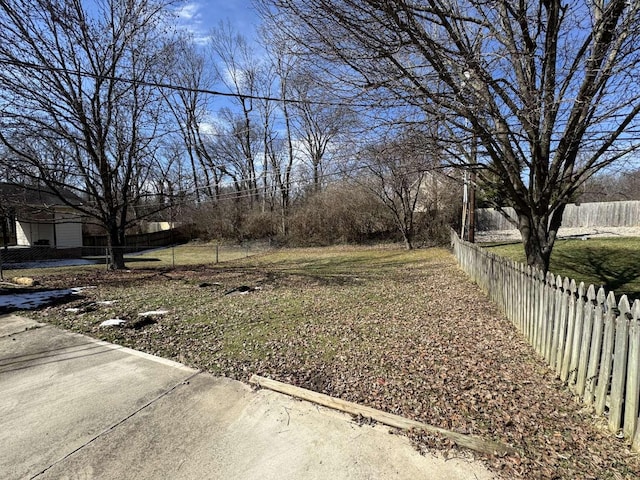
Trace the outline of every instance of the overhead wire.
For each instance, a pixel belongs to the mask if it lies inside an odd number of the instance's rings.
[[[186,86],[167,82],[153,81],[141,79],[133,79],[122,76],[100,74],[76,69],[72,70],[67,68],[43,65],[25,61],[0,59],[0,65],[7,65],[42,71],[52,71],[60,73],[77,75],[87,78],[102,79],[164,89],[194,93],[199,93],[228,98],[234,98],[278,102],[283,103],[343,107],[352,107],[373,108],[372,102],[363,103],[339,101],[335,102],[323,100],[311,99],[287,98],[247,93],[227,92],[199,87]],[[606,118],[627,118],[625,113],[609,113]],[[391,104],[387,107],[406,107],[405,103],[395,105]],[[625,139],[639,141],[640,137],[626,138]],[[599,133],[605,134],[610,132],[600,130]],[[380,103],[380,97],[376,100]]]
[[[268,101],[287,103],[296,103],[329,106],[358,107],[371,107],[371,103],[352,103],[336,102],[308,99],[298,99],[277,97],[247,93],[227,92],[198,87],[193,87],[175,84],[167,82],[153,81],[141,79],[132,79],[121,76],[101,74],[79,70],[72,70],[61,67],[39,65],[35,63],[23,61],[15,60],[0,59],[0,65],[5,65],[30,69],[41,71],[51,71],[64,74],[72,74],[87,78],[100,79],[135,84],[143,86],[167,89],[177,91],[206,94],[229,98],[237,98],[253,100]]]

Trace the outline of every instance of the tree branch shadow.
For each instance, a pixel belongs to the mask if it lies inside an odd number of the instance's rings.
[[[630,301],[640,298],[640,285],[636,284],[640,277],[640,251],[621,250],[603,247],[589,247],[580,249],[574,249],[570,253],[558,252],[553,261],[557,267],[569,269],[577,273],[579,277],[574,280],[604,287],[608,291],[614,291],[618,296],[627,295]]]

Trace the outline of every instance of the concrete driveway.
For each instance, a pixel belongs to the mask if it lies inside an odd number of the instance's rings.
[[[357,426],[347,415],[267,390],[255,391],[241,382],[215,377],[160,358],[102,342],[13,315],[0,316],[0,479],[36,478],[41,479],[261,479],[437,479],[476,480],[493,478],[480,463],[418,455],[404,436],[391,435],[388,428],[380,426]]]

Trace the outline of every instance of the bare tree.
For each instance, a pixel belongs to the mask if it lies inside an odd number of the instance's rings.
[[[162,0],[107,0],[91,3],[68,0],[0,0],[0,104],[3,110],[0,125],[0,141],[10,153],[11,166],[33,181],[42,183],[60,195],[62,187],[75,192],[87,201],[82,206],[72,205],[101,225],[108,235],[112,268],[124,268],[123,246],[127,227],[137,220],[132,215],[132,208],[145,194],[145,183],[151,170],[162,117],[162,104],[158,89],[149,85],[164,75],[163,39],[161,33],[168,3]]]
[[[340,139],[346,137],[347,132],[352,123],[352,113],[347,105],[340,104],[330,91],[328,87],[313,76],[313,72],[306,70],[297,72],[291,83],[292,96],[296,100],[291,104],[294,114],[294,130],[302,151],[307,159],[311,168],[312,176],[313,191],[318,192],[321,188],[321,180],[324,175],[327,161],[330,157],[332,144],[337,144]]]
[[[274,185],[272,167],[278,136],[276,124],[278,120],[278,105],[274,98],[273,89],[275,88],[277,75],[272,65],[264,64],[258,72],[258,81],[262,97],[257,100],[258,108],[260,127],[262,165],[260,175],[261,182],[262,206],[262,213],[266,213],[268,205],[271,212],[274,209],[275,197]]]
[[[284,130],[283,134],[273,139],[270,143],[269,154],[271,170],[274,182],[279,193],[281,218],[280,230],[285,237],[289,232],[288,219],[290,211],[292,192],[293,168],[295,159],[294,136],[290,103],[290,83],[296,67],[296,58],[290,50],[293,45],[281,37],[277,28],[273,25],[266,24],[261,31],[263,42],[267,50],[269,61],[276,79],[280,100],[279,104]]]
[[[245,37],[233,30],[229,24],[221,24],[212,30],[210,36],[210,46],[214,59],[215,76],[226,88],[232,95],[234,105],[239,111],[238,116],[228,106],[221,109],[220,119],[227,121],[232,134],[228,139],[236,139],[238,156],[233,162],[243,161],[245,165],[241,168],[246,176],[240,181],[247,186],[247,195],[252,204],[259,199],[258,176],[256,165],[256,129],[253,123],[255,114],[254,109],[255,98],[258,94],[258,85],[260,65],[249,43]]]
[[[424,209],[426,202],[425,187],[424,181],[437,162],[429,153],[428,145],[425,138],[418,132],[406,132],[389,140],[381,140],[364,148],[359,155],[359,162],[368,174],[362,174],[358,169],[359,182],[367,186],[380,200],[392,215],[396,225],[403,238],[406,248],[410,250],[414,245],[414,238],[416,231],[416,215],[419,209]]]
[[[164,90],[168,106],[176,120],[179,132],[185,147],[185,152],[189,160],[191,171],[196,202],[200,203],[204,197],[213,198],[219,196],[220,173],[215,161],[208,148],[207,134],[203,133],[203,128],[209,121],[210,114],[209,103],[210,95],[202,93],[211,87],[212,80],[206,58],[200,47],[187,36],[183,36],[174,43],[173,62],[170,74],[171,82],[180,88]]]
[[[330,73],[352,87],[352,91],[384,91],[388,105],[408,105],[425,114],[425,122],[430,122],[434,115],[448,123],[452,140],[478,138],[478,176],[498,178],[507,203],[515,208],[528,264],[546,270],[566,204],[570,201],[581,184],[601,169],[639,149],[637,134],[637,116],[640,111],[640,84],[636,81],[640,72],[640,2],[623,0],[588,0],[564,3],[559,0],[494,1],[468,0],[455,1],[379,0],[263,0],[263,13],[276,18],[280,28],[302,44],[308,53],[318,55],[335,66]]]
[[[640,168],[632,168],[621,172],[607,171],[593,177],[583,185],[576,200],[583,202],[602,202],[640,200]]]

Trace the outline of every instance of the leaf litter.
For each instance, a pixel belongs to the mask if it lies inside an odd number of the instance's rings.
[[[58,305],[30,313],[39,320],[167,358],[220,375],[246,381],[254,373],[454,431],[501,442],[514,447],[518,453],[510,456],[479,456],[501,478],[550,479],[631,479],[640,476],[640,458],[626,443],[602,427],[603,422],[578,403],[512,325],[456,265],[451,253],[436,248],[408,253],[390,248],[343,248],[286,250],[252,259],[245,259],[218,265],[180,268],[160,272],[149,269],[114,272],[95,271],[87,273],[85,281],[98,287],[84,292],[78,306],[93,302],[101,307],[75,314]],[[450,440],[427,432],[411,431],[407,434],[419,451],[441,451],[448,455],[469,456]],[[164,309],[156,321],[135,329],[99,329],[100,322],[110,318],[135,318],[140,311]],[[251,287],[249,295],[224,295],[239,284]],[[64,285],[66,277],[51,275],[44,280],[51,286]],[[118,299],[114,304],[98,304],[105,299]]]

